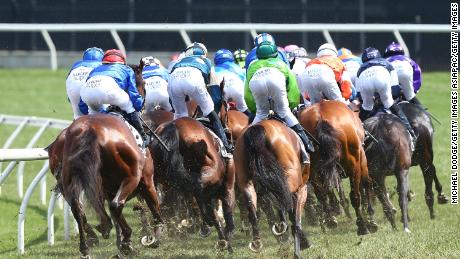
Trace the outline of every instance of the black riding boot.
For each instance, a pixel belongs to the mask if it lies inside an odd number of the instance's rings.
[[[409,102],[413,104],[415,104],[422,108],[422,109],[427,110],[427,108],[422,105],[416,96],[414,96]]]
[[[129,123],[139,132],[143,140],[143,147],[147,147],[148,144],[150,144],[150,139],[148,135],[145,132],[141,122],[139,113],[137,112],[133,112],[126,115]]]
[[[370,111],[364,110],[361,106],[360,108],[359,117],[362,122],[363,122],[371,116],[372,112],[372,110]]]
[[[312,142],[308,136],[307,135],[304,129],[300,124],[297,124],[290,128],[292,129],[299,135],[308,153],[313,153],[315,150]]]
[[[417,137],[406,116],[404,113],[396,103],[390,107],[390,111],[401,119],[402,123],[404,124],[406,128],[409,132],[413,140],[414,144]]]
[[[248,110],[250,109],[248,109],[243,112],[243,113],[248,116],[248,120],[249,124],[253,122],[252,121],[254,120],[255,115]]]
[[[233,147],[229,144],[222,125],[220,120],[216,112],[214,111],[213,111],[206,117],[209,119],[212,126],[213,130],[216,134],[222,141],[224,145],[226,150],[228,153],[232,153],[233,151]]]

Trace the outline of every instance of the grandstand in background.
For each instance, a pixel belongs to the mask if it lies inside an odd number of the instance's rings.
[[[225,0],[219,1],[209,0],[60,0],[2,0],[0,4],[0,23],[227,23],[242,23],[246,22],[259,23],[409,23],[436,24],[449,24],[450,7],[448,3],[435,3],[430,0],[374,0],[370,1],[360,0],[343,1],[337,0]],[[438,34],[402,33],[413,58],[419,62],[424,70],[447,70],[449,65],[449,33]],[[109,33],[52,33],[51,36],[59,53],[59,66],[66,66],[81,51],[90,46],[98,46],[106,49],[116,47]],[[165,59],[169,53],[184,49],[184,43],[178,33],[119,32],[128,52],[162,52]],[[17,55],[23,51],[39,53],[48,49],[40,33],[18,32],[0,32],[0,66],[14,67],[25,62],[15,62],[11,52]],[[395,39],[392,33],[330,33],[338,48],[344,46],[356,52],[371,44],[383,51],[386,45]],[[212,52],[220,48],[234,49],[239,48],[250,49],[253,40],[249,33],[195,33],[188,33],[193,41],[203,41]],[[314,52],[318,46],[325,41],[323,35],[319,33],[274,33],[278,45],[296,44],[304,46],[309,52]]]

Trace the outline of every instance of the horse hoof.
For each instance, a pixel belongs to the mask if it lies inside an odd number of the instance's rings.
[[[203,227],[201,228],[199,233],[202,238],[204,238],[208,237],[211,233],[211,231],[209,227],[205,227],[203,228]]]
[[[154,248],[158,248],[160,242],[155,237],[148,235],[147,236],[143,236],[140,241],[143,246],[145,247]]]
[[[404,232],[408,234],[412,233],[411,232],[409,228],[404,228]]]
[[[338,227],[338,223],[336,218],[337,217],[333,216],[326,221],[326,226],[330,229],[334,229]]]
[[[122,243],[120,246],[120,251],[121,251],[123,255],[129,255],[133,253],[134,251],[134,249],[130,243]]]
[[[272,227],[272,233],[276,236],[280,236],[284,234],[287,230],[288,227],[286,223],[284,222],[280,222],[282,223],[275,223]]]
[[[378,230],[378,226],[376,222],[373,220],[371,221],[369,221],[367,225],[367,229],[368,229],[370,233],[374,233]]]
[[[249,243],[249,249],[254,252],[257,253],[259,253],[261,251],[262,247],[263,246],[261,241],[260,240],[256,240]]]
[[[433,219],[431,220],[435,219],[435,214],[433,213],[430,214],[430,219]]]
[[[447,204],[449,201],[450,200],[446,197],[444,193],[440,193],[442,194],[439,194],[437,198],[438,198],[438,204]]]
[[[304,239],[306,240],[302,240],[300,244],[300,249],[302,250],[307,249],[312,247],[312,244],[308,241],[310,240]]]
[[[109,258],[114,259],[122,259],[125,257],[121,256],[123,255],[117,254]]]
[[[229,248],[229,244],[228,241],[224,240],[218,240],[215,245],[215,249],[219,251],[223,251],[228,249]]]
[[[110,235],[110,229],[108,230],[101,225],[97,225],[96,227],[95,225],[95,229],[99,232],[100,232],[102,236],[104,239],[108,239]]]
[[[90,247],[94,247],[99,245],[99,239],[96,237],[90,237],[92,238],[87,238],[86,244]]]
[[[91,257],[88,253],[88,255],[80,255],[80,259],[91,259]]]
[[[365,235],[369,234],[369,230],[365,227],[359,227],[357,233],[359,235]]]

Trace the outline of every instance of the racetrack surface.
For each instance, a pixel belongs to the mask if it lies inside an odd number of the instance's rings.
[[[380,228],[377,232],[360,238],[356,234],[355,220],[349,221],[343,216],[339,216],[339,228],[323,233],[319,227],[303,226],[314,246],[302,252],[303,257],[309,258],[460,258],[460,206],[435,204],[436,220],[430,220],[428,211],[424,198],[424,184],[420,169],[414,167],[409,171],[410,187],[416,195],[409,208],[411,234],[405,234],[399,221],[400,214],[397,199],[397,194],[392,197],[393,204],[398,208],[397,217],[398,231],[393,231],[390,225],[384,218],[381,205],[376,205],[376,218]],[[72,120],[72,113],[65,94],[65,81],[66,71],[52,72],[48,70],[0,70],[0,113],[17,115],[47,117]],[[124,210],[133,229],[133,243],[141,258],[211,258],[222,257],[245,258],[293,258],[293,245],[279,245],[269,231],[265,222],[260,223],[263,228],[261,236],[265,248],[261,254],[251,253],[247,247],[251,238],[237,231],[233,239],[234,255],[215,251],[214,245],[217,240],[215,230],[210,237],[203,239],[196,234],[190,235],[184,240],[164,236],[158,249],[142,249],[136,238],[139,228],[138,221],[132,210],[132,201]],[[439,179],[443,185],[445,194],[449,195],[450,134],[449,73],[424,73],[422,89],[418,96],[424,105],[441,121],[442,125],[435,124],[435,162]],[[63,219],[61,210],[55,209],[56,246],[48,246],[46,239],[46,218],[47,206],[40,205],[38,191],[36,191],[31,200],[25,223],[25,258],[50,258],[79,257],[78,238],[73,238],[68,241],[63,241]],[[0,258],[17,258],[17,215],[21,200],[17,197],[15,173],[13,173],[2,187],[0,199]],[[106,258],[117,253],[114,231],[109,240],[101,240],[99,247],[93,248],[91,253],[97,258]],[[25,189],[44,162],[30,162],[26,164]],[[28,127],[12,147],[24,147],[37,129]],[[59,132],[55,130],[49,130],[35,146],[43,147],[49,144]],[[0,144],[4,143],[13,130],[13,126],[0,125]],[[396,184],[394,177],[388,177],[386,182],[390,192],[394,193]],[[50,173],[47,178],[49,191],[55,182]],[[238,210],[234,216],[239,227]],[[349,184],[345,181],[347,188]]]

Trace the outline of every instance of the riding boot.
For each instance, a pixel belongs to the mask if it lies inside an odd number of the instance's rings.
[[[255,115],[248,110],[250,109],[248,109],[243,112],[243,113],[248,116],[248,120],[249,124],[253,122],[251,121],[253,121],[255,116],[253,116]]]
[[[413,145],[414,144],[416,143],[416,139],[417,137],[406,116],[404,113],[396,103],[390,107],[390,111],[401,119],[402,123],[404,124],[406,128],[409,132],[413,141]]]
[[[428,109],[422,105],[416,96],[414,96],[409,102],[413,104],[417,105],[423,109],[426,110]]]
[[[212,111],[211,113],[207,115],[208,120],[209,119],[212,126],[213,130],[222,141],[226,150],[228,153],[232,153],[233,151],[233,146],[232,146],[229,144],[219,117],[215,111]]]
[[[138,131],[141,136],[143,140],[143,147],[147,147],[150,143],[150,139],[148,135],[145,132],[141,122],[139,113],[135,111],[136,112],[128,113],[127,116],[128,122]]]
[[[308,153],[313,153],[315,150],[312,142],[308,136],[307,135],[304,128],[299,124],[297,124],[290,128],[292,129],[299,135]]]
[[[372,112],[372,110],[370,111],[364,110],[361,106],[360,108],[359,117],[362,122],[363,122],[371,116]]]

